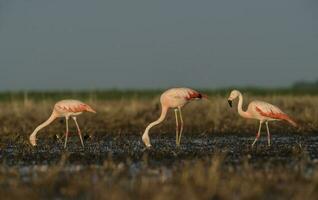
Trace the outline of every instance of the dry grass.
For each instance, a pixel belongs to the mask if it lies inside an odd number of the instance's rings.
[[[194,161],[185,161],[171,168],[161,167],[152,167],[147,165],[147,160],[142,161],[140,169],[133,174],[131,172],[132,168],[130,162],[120,163],[115,163],[110,159],[104,162],[103,166],[92,166],[86,167],[74,166],[63,169],[63,162],[55,166],[34,166],[24,170],[21,174],[21,168],[15,167],[7,168],[3,166],[0,169],[0,192],[5,199],[19,198],[28,199],[66,198],[75,199],[184,199],[290,199],[298,200],[307,199],[316,199],[318,192],[318,169],[309,171],[307,165],[313,164],[304,159],[292,167],[280,166],[279,165],[274,168],[256,168],[250,164],[247,157],[241,164],[233,166],[224,163],[224,155],[217,154],[213,157]],[[25,179],[22,183],[21,179]]]

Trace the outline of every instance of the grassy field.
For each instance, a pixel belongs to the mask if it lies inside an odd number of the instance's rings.
[[[109,99],[104,92],[105,98],[95,94],[84,93],[68,95],[64,98],[76,98],[83,96],[82,100],[91,105],[99,113],[95,115],[91,114],[85,114],[79,117],[80,124],[85,133],[92,135],[105,134],[141,134],[148,123],[155,120],[159,117],[160,113],[159,93],[157,91],[140,93],[135,91],[129,91],[126,98],[124,92],[111,93]],[[196,101],[188,105],[183,109],[183,113],[185,122],[185,134],[255,134],[258,126],[258,121],[242,119],[238,116],[236,107],[230,108],[227,103],[227,95],[222,95],[216,92],[208,92],[209,96],[209,100]],[[36,126],[48,118],[57,99],[52,92],[52,94],[43,94],[44,98],[40,98],[41,94],[34,94],[30,95],[26,98],[18,98],[10,100],[4,100],[0,101],[0,129],[2,138],[20,136],[26,139]],[[247,92],[245,96],[245,108],[250,100],[259,99],[270,102],[279,107],[293,118],[299,124],[299,128],[294,128],[283,122],[275,122],[270,124],[272,132],[277,134],[284,133],[313,134],[318,132],[318,95],[312,94],[302,95],[280,94],[269,95],[267,90],[263,95],[257,95],[252,92]],[[170,132],[174,130],[174,115],[171,110],[165,122],[152,130],[155,132]],[[45,129],[45,135],[54,135],[63,133],[64,129],[64,123],[52,123],[54,124]],[[58,99],[63,99],[61,94],[55,94],[59,97]],[[39,132],[39,136],[44,135]],[[22,94],[16,94],[18,97]]]
[[[318,95],[315,90],[309,92],[286,90],[277,90],[271,91],[254,89],[243,91],[245,107],[250,100],[258,99],[270,102],[278,106],[298,122],[299,127],[295,128],[283,122],[275,122],[270,124],[271,131],[274,136],[273,148],[267,148],[264,139],[253,151],[249,146],[257,130],[258,122],[253,120],[246,120],[239,117],[236,108],[230,108],[227,103],[228,90],[206,91],[209,96],[209,100],[196,101],[183,108],[185,127],[181,149],[176,149],[174,145],[175,129],[174,113],[170,111],[165,122],[151,130],[150,137],[153,138],[154,150],[144,150],[141,141],[141,135],[148,123],[158,118],[160,113],[159,101],[160,91],[132,91],[84,92],[76,93],[59,92],[45,93],[39,92],[17,93],[0,93],[0,193],[4,199],[46,199],[180,199],[316,199],[318,188],[318,120]],[[61,141],[57,138],[63,135],[65,128],[64,119],[58,120],[38,134],[39,144],[35,149],[29,145],[27,138],[36,126],[48,118],[56,101],[65,98],[76,98],[88,103],[96,110],[97,114],[84,113],[78,120],[85,136],[86,148],[82,149],[75,133],[70,140],[70,148],[63,150]],[[71,121],[71,132],[76,132],[75,126]]]

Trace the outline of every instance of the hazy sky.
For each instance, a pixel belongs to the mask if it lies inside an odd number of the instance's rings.
[[[287,86],[297,80],[314,80],[318,78],[318,4],[316,0],[177,0],[144,1],[132,0],[0,0],[0,90],[39,89],[141,88],[164,88],[174,86],[185,86],[197,88],[211,88],[231,86]]]

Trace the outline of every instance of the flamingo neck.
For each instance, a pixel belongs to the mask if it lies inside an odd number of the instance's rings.
[[[245,110],[244,112],[242,108],[243,104],[243,97],[241,93],[239,95],[238,110],[239,115],[245,118],[250,118],[250,116]]]
[[[146,128],[142,137],[143,140],[146,146],[149,147],[151,146],[149,136],[149,130],[153,127],[159,124],[165,119],[168,109],[168,107],[164,106],[162,106],[162,109],[160,117],[155,121],[149,124]]]
[[[35,140],[36,138],[36,134],[42,129],[47,126],[54,121],[57,117],[57,116],[54,111],[53,112],[49,118],[44,122],[37,127],[36,128],[30,136],[30,140]]]

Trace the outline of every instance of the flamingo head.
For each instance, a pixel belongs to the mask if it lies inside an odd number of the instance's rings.
[[[230,107],[232,107],[232,101],[238,97],[238,96],[242,94],[237,90],[232,90],[228,99],[228,104],[229,102]]]
[[[147,134],[144,134],[142,137],[142,139],[144,143],[147,148],[151,148],[151,145],[149,137]]]
[[[36,137],[32,135],[31,135],[29,139],[30,142],[32,146],[36,146],[37,145],[36,142]]]

